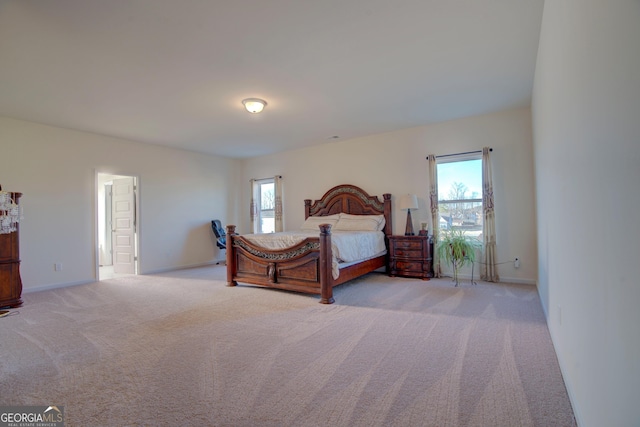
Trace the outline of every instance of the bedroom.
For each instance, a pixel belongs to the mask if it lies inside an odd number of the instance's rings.
[[[22,274],[26,291],[83,283],[95,278],[94,184],[96,171],[139,176],[141,192],[141,272],[146,274],[213,262],[217,259],[208,225],[213,216],[248,227],[246,216],[248,178],[282,174],[286,181],[285,213],[288,226],[294,227],[302,222],[300,200],[318,197],[333,184],[350,183],[394,194],[410,192],[421,195],[420,215],[425,215],[426,153],[444,154],[489,146],[494,147],[494,172],[503,186],[496,190],[496,201],[502,204],[503,230],[499,230],[501,259],[520,256],[522,268],[500,271],[502,277],[537,284],[575,411],[583,425],[634,425],[640,416],[632,397],[640,378],[637,363],[640,346],[637,333],[628,326],[640,323],[635,306],[639,300],[637,287],[631,285],[635,277],[633,247],[627,236],[638,235],[637,223],[626,221],[626,212],[638,212],[638,200],[622,196],[636,193],[639,173],[630,162],[638,159],[638,73],[639,61],[635,42],[640,36],[633,23],[638,17],[638,2],[571,4],[548,1],[545,7],[532,108],[525,107],[442,123],[415,127],[282,153],[242,160],[202,155],[4,117],[0,118],[0,182],[4,189],[23,192],[25,222],[21,230]],[[605,222],[606,232],[598,233],[598,220],[584,212],[593,212],[592,190],[603,191],[607,206],[624,206],[624,211],[610,210],[614,220]],[[599,182],[590,170],[596,167],[605,140],[607,176]],[[602,250],[600,235],[621,245],[623,256],[615,257]],[[326,162],[304,162],[317,158],[331,159],[335,168],[331,175],[324,174]],[[564,212],[576,220],[570,224],[557,224],[558,212]],[[404,229],[402,214],[395,212],[394,230]],[[608,268],[596,269],[593,251],[599,251],[600,263]],[[572,240],[575,255],[566,255],[567,240]],[[581,168],[570,167],[578,149]],[[581,37],[568,38],[564,28],[569,28]],[[55,262],[64,265],[62,271],[53,271]],[[568,188],[553,185],[560,179]],[[302,180],[307,175],[323,179]]]

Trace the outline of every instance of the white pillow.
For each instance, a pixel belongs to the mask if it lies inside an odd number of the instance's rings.
[[[384,215],[354,215],[341,213],[338,222],[333,228],[333,230],[344,231],[380,231],[384,229],[385,223]]]
[[[319,225],[324,224],[330,224],[333,228],[339,220],[339,214],[333,214],[335,215],[321,216],[311,216],[307,218],[303,224],[300,229],[306,231],[308,230],[313,231],[319,231]]]

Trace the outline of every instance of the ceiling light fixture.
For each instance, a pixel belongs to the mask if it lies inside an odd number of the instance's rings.
[[[267,104],[267,102],[261,99],[255,98],[247,98],[242,101],[242,102],[246,109],[249,113],[260,113],[264,108]]]

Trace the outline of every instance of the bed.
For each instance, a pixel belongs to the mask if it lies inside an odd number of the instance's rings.
[[[305,200],[305,225],[317,223],[317,231],[298,238],[297,243],[284,248],[269,248],[254,239],[259,236],[263,238],[270,235],[237,235],[235,225],[227,225],[227,286],[236,286],[238,282],[305,293],[320,295],[320,303],[329,304],[334,302],[333,287],[383,267],[387,268],[388,238],[392,233],[391,194],[383,194],[382,202],[377,196],[372,196],[357,186],[347,184],[334,187],[325,193],[322,198],[313,202],[309,199]],[[349,262],[348,264],[340,263],[334,253],[336,249],[336,242],[332,242],[332,237],[337,241],[343,238],[337,234],[347,234],[338,231],[332,232],[332,226],[339,228],[336,221],[343,219],[349,219],[356,223],[360,217],[363,221],[381,217],[385,220],[379,226],[384,246],[384,250],[362,260]]]

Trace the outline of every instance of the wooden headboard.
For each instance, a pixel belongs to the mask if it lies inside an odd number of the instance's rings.
[[[305,220],[310,216],[323,216],[341,213],[345,213],[357,215],[384,215],[385,219],[385,227],[384,232],[387,236],[392,235],[392,221],[391,194],[385,193],[381,202],[377,196],[371,196],[359,187],[352,185],[345,184],[334,187],[325,193],[322,198],[313,202],[309,199],[305,199]]]

